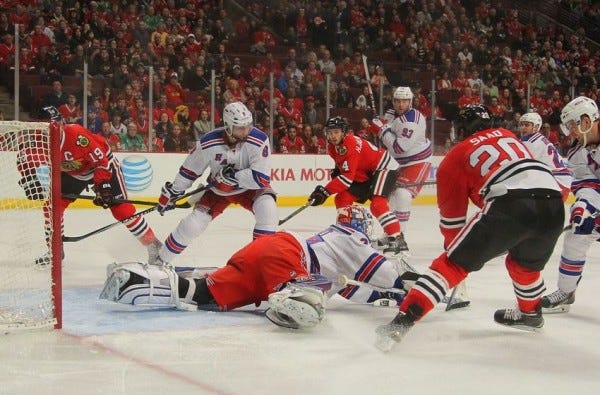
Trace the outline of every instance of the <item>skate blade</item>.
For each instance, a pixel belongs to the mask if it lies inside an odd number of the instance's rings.
[[[545,314],[556,314],[565,313],[570,311],[570,305],[559,305],[559,306],[548,308],[542,308],[542,313]]]
[[[374,301],[373,302],[373,306],[378,307],[397,307],[397,301],[392,299],[382,298],[383,299],[378,299]]]
[[[513,325],[509,325],[496,322],[496,324],[506,327],[520,330],[528,332],[535,332],[537,333],[541,331],[543,327],[535,327],[524,325],[519,324]]]

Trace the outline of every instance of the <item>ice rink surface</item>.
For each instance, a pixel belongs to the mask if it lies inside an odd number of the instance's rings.
[[[375,327],[395,317],[396,309],[353,304],[340,298],[329,300],[325,321],[311,331],[294,331],[276,327],[262,316],[265,305],[226,313],[165,310],[143,310],[98,300],[107,263],[146,260],[146,252],[121,226],[79,242],[65,244],[64,279],[64,330],[27,333],[11,333],[0,338],[0,394],[108,394],[112,395],[187,394],[482,394],[598,394],[600,386],[600,308],[597,289],[600,282],[600,245],[592,247],[575,303],[568,314],[545,315],[545,326],[539,334],[502,327],[494,323],[492,317],[497,308],[512,307],[515,301],[510,281],[501,258],[497,258],[469,277],[467,284],[471,307],[446,313],[441,305],[419,322],[395,349],[385,355],[374,347]],[[243,209],[233,208],[226,211],[173,263],[182,266],[222,266],[233,252],[250,241],[253,217]],[[410,263],[422,272],[441,251],[437,209],[433,206],[415,206],[405,234],[411,251]],[[309,235],[326,227],[336,218],[333,207],[310,207],[286,223],[283,228]],[[65,235],[81,235],[113,221],[110,213],[99,210],[69,210],[65,219]],[[161,240],[188,211],[175,210],[162,217],[154,213],[146,217]],[[556,288],[557,268],[562,242],[562,237],[544,274],[549,292]],[[294,207],[279,208],[280,219],[292,212]]]

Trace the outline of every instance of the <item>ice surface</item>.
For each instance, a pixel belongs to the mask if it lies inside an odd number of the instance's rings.
[[[600,308],[596,298],[600,275],[598,246],[593,246],[575,304],[567,314],[545,315],[546,325],[540,333],[523,332],[494,324],[492,317],[495,309],[514,306],[512,286],[501,259],[494,259],[468,278],[467,289],[472,302],[469,308],[445,312],[442,305],[419,322],[391,352],[383,353],[375,348],[375,327],[391,321],[397,309],[352,304],[340,298],[330,300],[324,322],[310,331],[294,331],[276,327],[260,315],[264,305],[227,313],[205,312],[183,312],[165,309],[136,309],[99,300],[98,295],[104,281],[106,264],[145,259],[146,251],[121,226],[82,241],[65,245],[64,278],[64,329],[59,331],[7,334],[0,339],[0,394],[132,394],[423,394],[597,394],[600,383]],[[183,266],[222,266],[232,252],[250,241],[253,217],[240,208],[226,210],[174,263]],[[437,211],[434,206],[416,206],[405,234],[412,254],[410,263],[422,271],[441,250]],[[325,227],[336,217],[332,207],[310,207],[286,223],[284,228],[308,235]],[[114,221],[109,213],[101,210],[69,210],[65,219],[66,235],[79,235]],[[163,217],[152,214],[146,217],[162,240],[188,211],[175,209]],[[550,291],[555,289],[561,240],[545,272],[546,284]],[[296,208],[279,208],[280,219]]]

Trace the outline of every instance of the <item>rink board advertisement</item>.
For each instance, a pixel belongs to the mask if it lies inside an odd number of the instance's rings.
[[[278,206],[297,206],[305,203],[307,198],[317,185],[325,185],[330,179],[330,171],[333,167],[333,160],[327,155],[272,155],[271,186],[278,192]],[[161,188],[166,181],[172,181],[188,154],[168,153],[140,153],[116,152],[115,156],[119,159],[130,198],[141,200],[156,200],[160,193]],[[428,185],[423,187],[419,196],[414,200],[415,204],[435,204],[436,189],[434,185]],[[17,184],[19,176],[15,166],[14,179],[3,182],[14,182],[15,188],[9,189],[15,191],[15,196],[2,196],[0,199],[25,198],[23,191]],[[433,181],[439,164],[443,157],[433,157],[433,163],[428,181]],[[40,180],[44,185],[48,183],[47,173],[46,169],[40,168],[38,172]],[[71,206],[76,207],[88,207],[92,205],[90,201],[78,200]],[[10,159],[1,163],[16,162],[16,154],[12,152],[0,152],[0,155],[11,155]],[[194,185],[195,188],[200,182],[204,182],[208,174],[208,169]],[[325,204],[332,204],[334,199],[328,199]]]
[[[327,155],[272,155],[271,185],[278,194],[278,206],[295,206],[305,204],[307,198],[317,185],[325,185],[330,179],[330,171],[334,165],[333,160]],[[128,190],[132,198],[141,199],[156,199],[160,193],[160,189],[166,181],[172,181],[186,157],[186,154],[163,153],[131,153],[119,152],[115,154],[121,163],[123,172]],[[423,186],[421,193],[415,200],[414,204],[435,204],[436,189],[434,185]],[[435,174],[442,157],[434,157],[432,167],[430,172],[429,181],[435,180]],[[194,185],[205,181],[208,174],[207,170]],[[334,199],[328,199],[327,204],[332,204]]]

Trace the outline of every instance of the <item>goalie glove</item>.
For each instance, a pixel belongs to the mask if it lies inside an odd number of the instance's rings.
[[[175,208],[175,203],[185,192],[175,190],[171,182],[166,182],[164,186],[162,187],[161,192],[156,209],[162,217],[166,213],[164,212]]]
[[[24,176],[18,182],[18,184],[24,191],[27,199],[34,201],[44,200],[46,196],[46,192],[44,188],[36,176],[32,176],[28,177]]]
[[[589,235],[600,226],[600,218],[598,218],[598,210],[587,202],[583,200],[577,200],[571,207],[570,223],[571,223],[573,233],[576,234]]]
[[[111,207],[114,203],[114,199],[110,182],[103,182],[94,186],[93,189],[96,195],[92,202],[96,205],[102,207],[105,209]]]
[[[236,170],[232,167],[234,166],[230,164],[221,168],[218,174],[215,175],[214,180],[214,186],[218,189],[224,192],[230,192],[238,188],[238,182],[235,176]]]
[[[326,188],[320,185],[318,185],[309,197],[309,201],[312,201],[311,206],[317,206],[322,205],[331,194]]]

